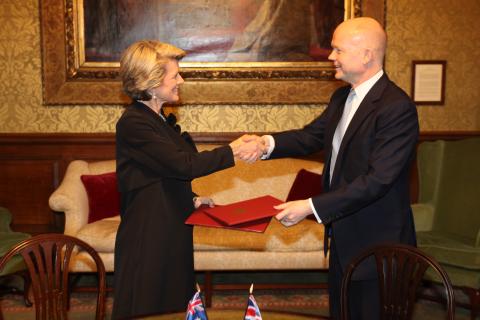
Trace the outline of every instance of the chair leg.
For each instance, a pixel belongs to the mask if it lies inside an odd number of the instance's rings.
[[[81,278],[81,275],[79,274],[74,274],[70,273],[68,279],[69,282],[67,286],[68,288],[66,295],[67,293],[67,299],[66,297],[67,303],[67,307],[66,305],[67,310],[70,310],[70,302],[71,294],[79,282]]]

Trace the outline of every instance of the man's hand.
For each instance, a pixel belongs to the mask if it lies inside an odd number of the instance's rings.
[[[302,220],[308,215],[313,213],[308,199],[300,200],[287,202],[273,207],[278,210],[283,210],[274,217],[278,220],[285,226],[288,227],[296,224]]]

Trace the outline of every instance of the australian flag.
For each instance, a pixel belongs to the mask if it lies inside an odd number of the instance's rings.
[[[246,311],[245,315],[244,320],[262,320],[261,314],[258,306],[252,294],[250,294],[249,297]]]
[[[200,294],[200,291],[197,291],[188,304],[186,316],[186,320],[208,320],[205,309],[202,302]]]

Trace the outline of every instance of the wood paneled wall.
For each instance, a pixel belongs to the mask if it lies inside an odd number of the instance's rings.
[[[36,233],[62,231],[63,225],[63,215],[59,213],[53,213],[48,206],[48,198],[59,184],[69,162],[75,159],[96,160],[110,159],[115,157],[114,135],[110,134],[1,134],[0,138],[0,205],[9,209],[13,216],[12,226],[13,230]]]
[[[63,214],[50,211],[48,204],[48,199],[50,195],[60,183],[69,162],[76,159],[91,161],[111,159],[115,158],[115,143],[114,134],[109,133],[105,134],[0,134],[0,205],[9,209],[13,216],[12,229],[19,231],[25,231],[33,234],[45,232],[63,232]],[[194,139],[197,143],[208,144],[222,144],[227,143],[240,135],[240,133],[212,134],[193,134]],[[480,132],[426,132],[421,135],[421,141],[441,139],[460,139],[473,136],[480,136]],[[416,200],[417,182],[415,170],[412,170],[412,198]]]

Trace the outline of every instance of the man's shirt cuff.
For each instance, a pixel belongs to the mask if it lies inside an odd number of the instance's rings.
[[[262,155],[260,159],[265,160],[269,158],[275,147],[275,141],[273,137],[274,136],[269,135],[266,135],[262,136],[262,138],[265,137],[269,140],[269,147],[266,153]]]
[[[318,223],[322,223],[322,221],[319,216],[315,209],[314,205],[313,204],[312,198],[309,198],[309,203],[313,213],[318,222]]]

